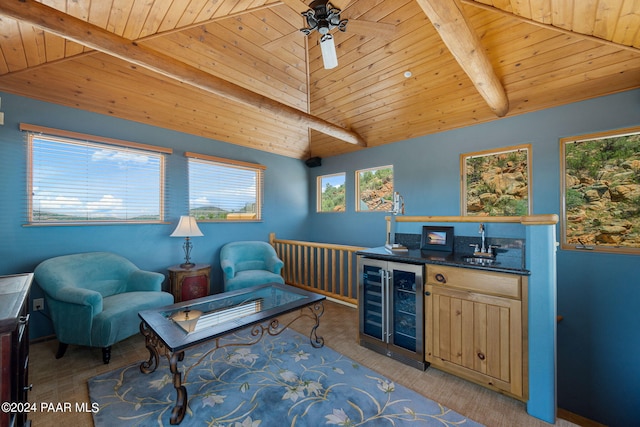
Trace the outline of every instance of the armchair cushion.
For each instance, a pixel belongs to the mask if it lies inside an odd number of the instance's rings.
[[[161,287],[162,281],[160,283],[160,287],[158,287],[158,277],[159,273],[141,270],[135,270],[130,273],[127,283],[126,288],[126,292],[145,291],[160,291]],[[164,275],[163,278],[164,281]]]
[[[224,283],[226,291],[267,283],[284,283],[284,280],[280,274],[284,264],[278,257],[274,249],[269,243],[260,241],[239,241],[228,243],[222,247],[220,257],[223,274]]]
[[[127,292],[110,296],[103,299],[103,310],[94,316],[91,334],[91,342],[108,342],[115,343],[125,339],[139,332],[140,319],[137,312],[144,310],[151,309],[161,306],[168,305],[173,303],[173,296],[169,294],[171,298],[166,302],[153,297],[149,297],[150,292],[146,291],[136,291],[132,292]]]
[[[62,256],[49,259],[39,264],[34,271],[35,280],[43,290],[57,338],[61,343],[100,347],[107,347],[132,335],[139,331],[138,311],[173,304],[173,295],[162,291],[163,274],[141,270],[128,260],[118,255],[107,252],[94,252]]]

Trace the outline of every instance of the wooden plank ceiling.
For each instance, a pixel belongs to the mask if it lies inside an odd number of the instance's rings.
[[[351,19],[345,32],[334,32],[339,66],[325,71],[316,33],[306,37],[298,30],[306,25],[295,4],[298,0],[44,0],[34,4],[57,18],[68,16],[67,28],[77,28],[80,34],[96,33],[87,24],[136,43],[122,46],[126,52],[141,49],[178,72],[163,73],[99,48],[77,36],[56,32],[47,23],[12,15],[7,5],[29,8],[36,0],[3,0],[0,6],[0,91],[149,124],[296,158],[327,157],[365,148],[333,131],[343,129],[370,147],[499,119],[464,62],[478,52],[466,52],[462,59],[446,38],[445,27],[468,26],[481,45],[487,63],[508,100],[507,117],[640,87],[640,0],[335,0],[333,4],[342,8],[341,18]],[[183,69],[245,91],[251,96],[240,102],[180,76]],[[426,13],[430,7],[461,11],[464,19],[433,24]],[[373,21],[395,26],[394,32],[377,31]]]

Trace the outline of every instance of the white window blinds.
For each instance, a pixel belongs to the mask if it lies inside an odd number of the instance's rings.
[[[225,221],[256,221],[262,219],[263,179],[264,166],[193,153],[184,153],[188,157],[189,179],[189,213],[198,220]]]
[[[109,143],[92,141],[90,136],[81,135],[84,139],[79,139],[36,132],[28,132],[29,173],[28,222],[35,224],[78,223],[91,222],[99,223],[122,222],[159,222],[164,220],[164,174],[166,149],[146,149],[138,144],[113,140]]]

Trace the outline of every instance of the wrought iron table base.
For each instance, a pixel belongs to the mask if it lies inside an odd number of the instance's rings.
[[[317,335],[317,330],[324,308],[322,301],[312,305],[302,308],[299,315],[285,325],[280,325],[279,320],[275,318],[265,322],[250,325],[252,339],[246,342],[221,344],[220,341],[225,335],[213,338],[215,345],[201,356],[195,363],[187,368],[184,373],[184,380],[177,364],[184,360],[185,350],[174,351],[167,347],[159,336],[142,320],[140,330],[145,339],[145,343],[149,353],[149,360],[141,362],[140,369],[142,373],[147,374],[154,372],[159,364],[160,356],[165,356],[169,363],[170,370],[173,375],[173,385],[176,390],[176,404],[172,410],[170,421],[172,425],[180,424],[184,417],[187,407],[187,390],[183,384],[187,382],[188,375],[192,368],[196,367],[209,355],[219,349],[234,346],[248,346],[256,344],[264,337],[265,333],[272,336],[277,336],[299,319],[303,317],[311,318],[315,323],[312,328],[309,336],[311,345],[315,348],[322,348],[325,340]],[[308,309],[309,313],[305,313]]]

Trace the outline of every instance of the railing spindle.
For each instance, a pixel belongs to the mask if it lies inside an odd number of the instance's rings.
[[[353,246],[277,239],[274,232],[269,234],[269,241],[285,264],[282,273],[284,280],[288,284],[326,295],[340,301],[357,305],[357,292],[354,292],[357,275],[355,257],[355,253],[365,248]]]

